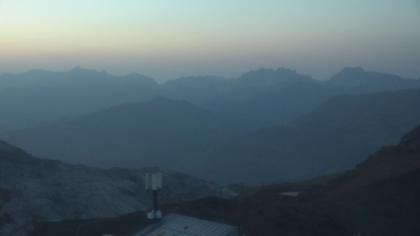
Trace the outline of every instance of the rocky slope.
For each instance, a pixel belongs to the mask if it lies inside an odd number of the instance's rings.
[[[82,166],[70,165],[55,161],[35,158],[22,150],[0,141],[0,235],[24,235],[32,226],[34,222],[47,220],[51,221],[78,218],[109,217],[144,209],[149,205],[149,198],[144,189],[143,176],[147,169],[138,170],[118,169],[104,170]],[[168,170],[164,170],[164,188],[161,199],[165,202],[179,201],[218,194],[218,190],[216,186],[200,180]]]

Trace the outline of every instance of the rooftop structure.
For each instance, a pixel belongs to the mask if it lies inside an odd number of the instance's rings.
[[[216,222],[209,221],[186,216],[175,214],[170,214],[162,219],[161,222],[150,226],[133,236],[235,236],[239,235],[237,227]]]

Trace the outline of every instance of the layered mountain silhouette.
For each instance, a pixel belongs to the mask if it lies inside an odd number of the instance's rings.
[[[411,89],[420,87],[419,80],[401,78],[394,75],[366,71],[361,68],[346,68],[337,74],[330,80],[322,82],[288,69],[261,69],[245,73],[237,78],[222,78],[213,76],[193,77],[186,77],[159,84],[149,77],[135,73],[123,76],[115,76],[106,72],[77,67],[68,71],[58,72],[39,70],[33,70],[18,74],[4,74],[0,76],[0,107],[3,114],[0,118],[0,131],[19,129],[74,119],[82,115],[95,112],[124,103],[146,101],[158,96],[164,96],[169,98],[186,100],[194,104],[213,111],[236,114],[238,119],[242,119],[257,128],[270,125],[286,123],[311,110],[327,99],[340,94],[375,92],[404,89]]]
[[[350,168],[364,159],[366,155],[382,145],[395,143],[402,134],[412,128],[418,118],[418,91],[400,90],[404,88],[414,89],[420,86],[419,80],[401,78],[397,76],[367,71],[361,68],[346,68],[328,81],[319,81],[285,68],[254,70],[236,78],[202,77],[186,77],[160,84],[145,76],[135,74],[119,77],[100,71],[76,68],[66,72],[32,71],[15,75],[3,75],[0,80],[0,106],[2,113],[0,120],[0,134],[3,139],[22,147],[37,155],[50,158],[105,167],[116,166],[135,166],[156,165],[173,167],[180,170],[224,181],[273,181],[310,176]]]
[[[243,180],[261,182],[279,181],[283,178],[298,178],[324,174],[349,168],[362,161],[370,153],[384,145],[395,144],[402,135],[417,125],[420,119],[420,90],[406,90],[402,91],[378,93],[376,94],[339,96],[328,101],[312,112],[284,126],[270,127],[251,134],[245,135],[225,145],[211,154],[208,159],[210,163],[206,163],[206,168],[211,167],[211,176],[219,176],[218,180],[235,182]]]
[[[236,119],[247,124],[253,128],[260,128],[266,126],[288,122],[314,108],[329,98],[337,94],[337,92],[320,82],[309,77],[288,69],[280,68],[275,70],[271,69],[262,69],[248,72],[235,79],[227,79],[210,77],[188,78],[183,78],[167,82],[162,86],[169,97],[186,100],[197,105],[204,107],[215,112],[227,114],[236,116]]]
[[[420,85],[420,81],[416,79],[405,79],[395,75],[383,73],[367,71],[360,67],[348,67],[333,76],[327,83],[330,86],[334,88],[342,89],[348,92],[359,93],[377,92],[382,91],[387,91],[418,88]]]
[[[241,127],[228,117],[220,116],[185,101],[173,100],[162,97],[158,97],[148,102],[140,103],[133,103],[116,106],[103,111],[92,114],[73,121],[56,126],[38,128],[15,133],[7,139],[11,142],[17,144],[37,155],[72,162],[110,167],[117,166],[135,166],[139,168],[145,166],[159,166],[191,171],[201,161],[199,157],[203,154],[237,135]]]
[[[223,182],[274,182],[294,178],[305,178],[316,175],[347,169],[364,160],[367,155],[383,145],[396,143],[401,136],[416,125],[420,119],[420,90],[406,90],[402,91],[360,95],[346,95],[331,99],[312,112],[284,126],[273,126],[254,132],[250,132],[230,117],[218,115],[186,102],[159,97],[149,102],[120,105],[58,126],[44,127],[13,133],[7,139],[38,155],[72,162],[104,166],[144,166],[155,165],[174,168],[204,177]]]
[[[46,124],[72,119],[90,113],[123,103],[147,99],[156,96],[158,85],[154,80],[146,76],[136,74],[132,74],[125,76],[114,76],[102,71],[97,71],[78,67],[66,72],[57,72],[38,70],[34,70],[19,74],[5,74],[0,77],[0,107],[1,111],[0,124],[0,131],[19,129],[31,127],[35,125]]]
[[[81,219],[101,217],[110,217],[139,210],[144,210],[150,203],[150,198],[144,189],[144,174],[150,169],[144,168],[138,170],[132,169],[112,169],[106,170],[77,165],[71,165],[52,160],[36,158],[20,149],[0,141],[0,235],[24,235],[31,230],[34,223],[38,221],[52,221],[68,219]],[[165,202],[171,202],[197,198],[210,195],[217,196],[219,192],[217,186],[184,174],[168,170],[162,170],[164,174],[165,185],[161,195],[161,200]]]

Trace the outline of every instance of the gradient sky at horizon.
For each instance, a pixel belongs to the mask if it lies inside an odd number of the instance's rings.
[[[351,0],[211,0],[77,0],[0,0],[0,72],[15,72],[35,68],[62,70],[78,65],[99,69],[104,69],[114,73],[126,73],[135,71],[163,79],[175,78],[184,75],[213,74],[234,76],[244,71],[260,67],[288,67],[324,79],[344,66],[362,66],[368,69],[395,73],[409,77],[420,77],[420,0]]]

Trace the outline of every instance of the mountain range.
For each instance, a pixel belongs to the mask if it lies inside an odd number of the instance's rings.
[[[171,167],[184,172],[223,182],[269,182],[308,177],[351,168],[380,146],[394,143],[419,120],[419,96],[420,80],[401,78],[397,76],[369,71],[356,67],[344,69],[326,81],[319,81],[287,69],[262,69],[246,73],[235,79],[212,77],[186,77],[160,84],[145,76],[135,74],[117,77],[104,72],[77,68],[67,72],[32,71],[16,75],[3,75],[0,80],[3,89],[0,93],[0,107],[2,111],[0,130],[0,137],[27,150],[35,155],[77,164],[85,164],[102,167],[140,167],[153,165]],[[22,120],[29,125],[25,129]],[[19,123],[20,129],[12,129]]]
[[[334,75],[331,79],[327,81],[328,86],[339,89],[341,89],[355,93],[368,93],[384,91],[388,91],[410,89],[418,87],[418,80],[412,79],[405,79],[400,77],[396,75],[384,73],[375,72],[367,71],[360,67],[347,67],[338,73]]]
[[[186,100],[194,104],[213,111],[234,114],[258,128],[262,126],[288,122],[306,113],[328,99],[339,94],[375,92],[405,89],[420,88],[420,80],[402,78],[395,75],[367,71],[358,67],[344,69],[329,80],[321,81],[313,79],[309,76],[300,74],[292,70],[281,68],[275,70],[271,69],[261,69],[245,73],[237,78],[221,78],[212,76],[194,77],[186,77],[173,80],[160,84],[150,77],[134,73],[123,76],[115,76],[106,72],[77,67],[68,71],[62,72],[39,70],[33,70],[18,74],[6,74],[0,75],[0,106],[2,113],[0,120],[0,132],[19,129],[71,120],[87,114],[97,112],[119,104],[147,101],[157,96],[162,96],[174,99]]]
[[[58,72],[39,70],[33,70],[20,74],[4,74],[0,76],[0,107],[2,116],[0,118],[0,131],[29,128],[38,125],[48,124],[76,118],[80,116],[107,108],[111,106],[129,102],[151,98],[158,92],[158,84],[152,79],[146,76],[137,74],[132,74],[124,76],[114,76],[102,71],[91,70],[77,67],[73,69],[65,72]]]

